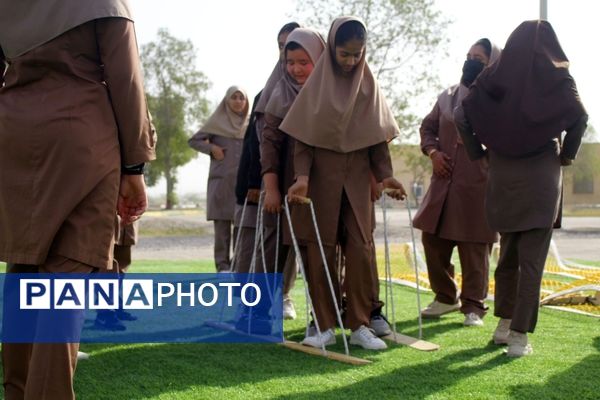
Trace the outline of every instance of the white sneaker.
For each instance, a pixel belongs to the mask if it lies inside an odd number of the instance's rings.
[[[508,338],[510,330],[511,319],[500,319],[497,326],[495,331],[494,331],[492,339],[495,344],[500,345],[504,345],[508,344]]]
[[[336,343],[336,338],[333,329],[329,329],[319,335],[317,333],[313,336],[306,336],[304,340],[301,343],[304,345],[313,347],[317,348],[321,348],[325,346],[331,345]]]
[[[465,326],[482,326],[485,324],[484,323],[480,316],[475,313],[467,313],[466,315],[465,313],[465,318],[463,324]]]
[[[86,360],[90,358],[90,356],[89,354],[84,352],[78,351],[77,356],[77,360]]]
[[[372,350],[382,350],[387,348],[386,343],[375,335],[373,330],[361,325],[359,328],[351,333],[350,344],[359,345],[365,349]]]
[[[286,320],[292,320],[296,319],[296,313],[295,309],[294,304],[291,298],[287,298],[283,300],[283,318]]]
[[[508,347],[506,351],[507,356],[512,357],[520,357],[529,355],[533,354],[533,350],[531,344],[528,343],[527,334],[514,331],[510,330],[508,337]]]
[[[455,304],[447,304],[436,301],[431,302],[425,309],[421,311],[422,318],[438,318],[442,315],[453,312],[459,310],[461,306],[461,302],[459,301]]]
[[[374,332],[376,336],[380,337],[390,335],[392,331],[389,323],[383,315],[376,315],[370,319],[370,327]]]

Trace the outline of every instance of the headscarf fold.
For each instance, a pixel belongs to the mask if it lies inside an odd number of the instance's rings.
[[[110,17],[120,17],[132,20],[132,16],[129,0],[0,0],[0,44],[7,58],[15,58],[59,36],[65,32],[86,22],[96,19]]]
[[[343,76],[336,67],[335,54],[335,36],[341,26],[349,21],[357,21],[364,25],[358,17],[341,17],[334,20],[328,35],[328,54],[321,57],[279,128],[295,138],[309,145],[344,153],[350,152],[393,139],[398,133],[399,129],[393,116],[365,59],[366,49],[350,77]]]
[[[514,32],[510,35],[499,59],[493,66],[484,70],[471,87],[469,93],[463,101],[463,108],[475,133],[484,145],[502,155],[510,157],[519,157],[536,152],[554,138],[558,138],[563,131],[573,126],[586,112],[580,100],[574,80],[568,70],[569,62],[560,45],[552,26],[546,21],[527,21],[519,25]]]
[[[283,119],[286,115],[296,98],[302,86],[296,83],[290,75],[286,72],[276,85],[265,108],[265,112],[273,115],[279,118]],[[290,33],[286,41],[286,45],[292,42],[299,44],[307,53],[314,65],[318,61],[325,47],[325,43],[318,32],[309,28],[297,28]]]
[[[248,122],[249,112],[249,107],[248,98],[245,90],[238,86],[231,86],[227,91],[225,95],[213,113],[204,125],[199,131],[200,132],[236,139],[243,139]],[[246,97],[246,105],[241,116],[231,110],[227,103],[229,98],[236,92],[240,92]]]

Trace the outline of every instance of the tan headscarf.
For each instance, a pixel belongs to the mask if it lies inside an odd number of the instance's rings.
[[[457,104],[460,104],[469,92],[469,88],[459,83],[454,89],[448,89],[449,95],[451,96],[440,95],[438,99],[438,104],[440,108],[440,112],[449,120],[454,120],[454,109]],[[501,49],[494,43],[490,40],[486,38],[489,42],[491,46],[491,51],[488,64],[485,68],[489,67],[500,57]],[[452,95],[458,91],[457,98],[453,101]],[[446,92],[442,93],[446,95]],[[459,141],[461,140],[459,136]]]
[[[86,22],[96,19],[108,17],[121,17],[132,20],[131,11],[128,0],[0,0],[0,44],[7,58],[15,58],[57,37],[63,33]]]
[[[280,129],[295,138],[309,145],[344,153],[350,152],[393,139],[398,133],[399,129],[393,116],[366,61],[364,52],[351,77],[342,76],[336,67],[335,54],[335,39],[338,29],[346,22],[357,21],[364,25],[362,21],[356,17],[341,17],[334,20],[328,36],[328,55],[321,57],[281,125]]]
[[[231,86],[227,91],[225,96],[199,132],[201,132],[229,138],[242,139],[244,136],[248,122],[249,112],[249,107],[248,98],[245,90],[238,86]],[[228,105],[228,99],[236,92],[241,92],[246,98],[246,105],[241,116],[232,111]]]
[[[284,118],[295,100],[302,86],[296,83],[290,75],[286,72],[276,85],[265,109],[266,112],[282,119]],[[286,47],[289,43],[294,42],[301,46],[308,54],[313,64],[317,63],[325,47],[325,44],[320,34],[315,30],[308,28],[297,28],[289,34],[286,43]]]

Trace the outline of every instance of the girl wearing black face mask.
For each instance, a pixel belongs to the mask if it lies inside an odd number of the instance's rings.
[[[422,238],[431,286],[436,295],[435,300],[421,312],[424,318],[437,318],[444,314],[459,310],[465,315],[464,326],[483,326],[482,319],[486,312],[484,300],[487,296],[489,263],[488,259],[492,245],[497,239],[497,234],[488,227],[484,214],[484,200],[487,177],[487,167],[480,161],[470,161],[454,126],[453,108],[460,102],[481,71],[499,56],[499,50],[487,39],[481,39],[470,48],[464,65],[460,85],[452,86],[440,94],[434,108],[423,121],[420,129],[422,152],[431,158],[433,170],[430,187],[414,220],[414,226],[422,230]],[[454,267],[451,263],[451,257],[454,247],[458,247],[463,277],[460,293],[454,279]]]
[[[485,66],[489,64],[493,49],[490,41],[484,38],[479,40],[472,46],[467,54],[467,58],[464,62],[462,72],[463,72],[460,83],[465,86],[468,87],[474,82],[477,77],[485,67]]]

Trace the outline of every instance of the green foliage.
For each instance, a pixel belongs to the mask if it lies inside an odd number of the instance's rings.
[[[142,46],[141,54],[146,84],[148,104],[158,133],[157,150],[157,159],[149,166],[147,174],[148,183],[151,187],[162,177],[166,179],[167,191],[166,209],[171,209],[177,202],[175,191],[177,168],[189,162],[196,156],[196,152],[187,146],[188,132],[208,114],[209,103],[204,96],[210,84],[205,75],[196,69],[196,52],[191,40],[181,40],[171,36],[167,29],[162,28],[158,30],[157,40]]]
[[[435,0],[297,0],[296,14],[302,24],[326,31],[335,17],[343,15],[356,15],[364,20],[368,29],[367,57],[370,66],[389,102],[400,126],[402,142],[410,141],[416,136],[418,124],[421,118],[413,114],[412,107],[418,97],[424,94],[430,95],[439,89],[439,85],[435,65],[440,56],[445,54],[448,41],[445,32],[449,22],[435,7]]]

